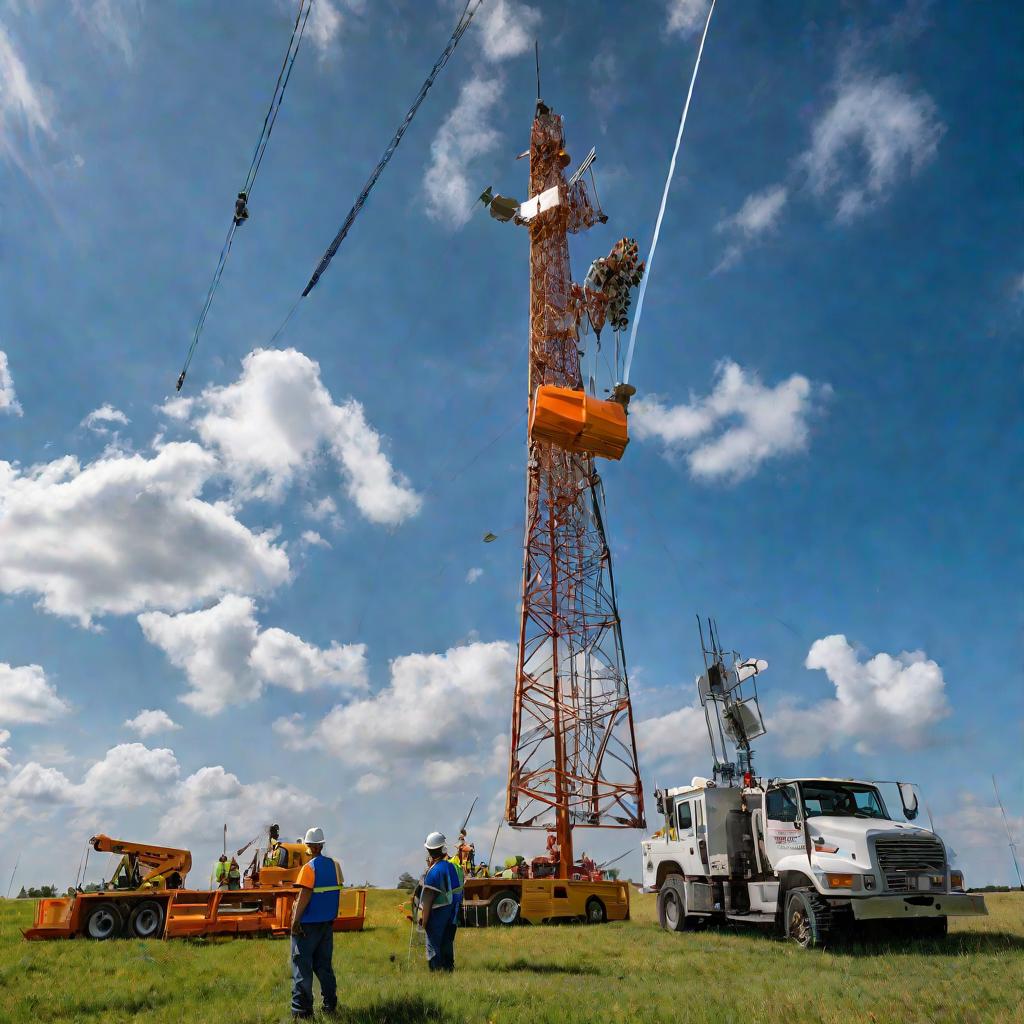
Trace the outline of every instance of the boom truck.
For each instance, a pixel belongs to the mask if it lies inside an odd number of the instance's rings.
[[[911,824],[918,815],[918,798],[913,784],[895,783],[906,822],[891,818],[877,781],[815,777],[775,778],[756,775],[750,741],[765,733],[756,690],[756,677],[768,669],[765,660],[743,660],[733,651],[728,666],[714,624],[709,621],[710,649],[701,641],[706,671],[695,681],[710,735],[714,765],[713,778],[694,777],[689,785],[656,790],[657,807],[664,825],[641,843],[644,891],[657,893],[660,926],[669,931],[693,930],[710,920],[765,926],[807,948],[824,945],[837,928],[853,922],[873,922],[882,933],[897,931],[933,938],[945,937],[949,917],[987,915],[983,895],[966,893],[963,873],[954,867],[947,847],[934,831]],[[734,759],[728,759],[727,739],[734,745]]]
[[[239,857],[266,835],[266,848],[257,847],[239,889],[190,890],[183,886],[192,862],[190,851],[126,841],[100,834],[89,839],[89,849],[121,856],[110,881],[97,892],[77,891],[71,896],[38,900],[33,926],[22,933],[27,940],[85,938],[99,941],[123,937],[145,939],[229,935],[285,935],[289,932],[293,904],[299,892],[295,884],[301,867],[311,859],[303,843],[280,843],[278,825],[273,826],[236,852]],[[344,889],[340,894],[338,917],[334,921],[334,931],[362,930],[364,920],[366,892],[361,889]]]

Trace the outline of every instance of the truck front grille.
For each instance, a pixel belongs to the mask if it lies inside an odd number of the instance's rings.
[[[911,877],[923,874],[934,875],[945,873],[945,850],[940,840],[931,836],[899,836],[895,837],[881,837],[875,840],[875,847],[880,869],[886,880],[886,888],[890,891],[908,891],[912,888]]]

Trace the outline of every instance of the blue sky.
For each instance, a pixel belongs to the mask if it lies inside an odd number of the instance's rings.
[[[334,263],[278,341],[270,341],[444,43],[456,13],[449,1],[317,0],[286,99],[181,401],[173,388],[290,31],[292,4],[253,0],[242,18],[221,5],[83,2],[0,5],[0,806],[18,841],[2,844],[0,878],[22,847],[21,883],[70,882],[92,831],[188,844],[202,873],[225,821],[237,846],[272,819],[289,835],[321,822],[350,876],[385,884],[420,863],[420,837],[436,827],[453,834],[476,794],[479,848],[500,816],[516,635],[526,431],[527,235],[471,206],[486,184],[523,199],[534,90],[532,39],[541,37],[544,98],[566,118],[568,148],[577,160],[597,145],[596,181],[610,222],[571,240],[575,276],[625,234],[647,247],[706,8],[702,0],[644,0],[633,5],[488,1],[426,102]],[[1024,17],[1014,4],[720,4],[714,16],[647,297],[632,379],[639,391],[625,460],[602,467],[646,790],[709,771],[706,738],[692,708],[699,655],[693,614],[716,615],[725,643],[771,663],[760,692],[772,728],[758,748],[764,772],[913,778],[973,882],[1007,882],[1012,871],[989,780],[997,772],[1011,824],[1024,840],[1024,706],[1021,673],[1022,328],[1024,316],[1018,53]],[[634,833],[584,836],[577,846],[609,857],[638,844]],[[498,853],[533,850],[543,839],[504,834]]]

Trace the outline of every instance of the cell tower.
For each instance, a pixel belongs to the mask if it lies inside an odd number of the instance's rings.
[[[577,826],[625,828],[646,827],[619,613],[616,604],[611,558],[604,527],[602,486],[591,452],[543,440],[536,428],[539,387],[561,388],[589,404],[592,420],[608,405],[622,418],[622,446],[626,443],[622,408],[584,396],[578,347],[578,287],[572,283],[567,236],[604,219],[592,201],[580,171],[567,181],[564,172],[570,160],[565,150],[562,119],[538,99],[530,146],[530,197],[513,216],[530,231],[530,321],[529,392],[533,405],[527,467],[526,521],[520,633],[517,663],[506,818],[511,826],[553,829],[558,838],[559,878],[572,878],[574,860],[572,829]],[[484,197],[497,219],[513,219],[501,212],[502,197],[489,196]]]

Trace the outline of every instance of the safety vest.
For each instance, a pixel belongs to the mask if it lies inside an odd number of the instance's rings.
[[[323,856],[316,856],[305,865],[300,873],[299,882],[305,885],[309,879],[313,882],[312,894],[301,920],[305,923],[315,923],[332,921],[338,916],[340,901],[340,892],[343,887],[343,876],[340,864],[331,858]]]
[[[222,881],[227,877],[229,865],[224,861],[218,861],[215,870],[215,877],[218,882]]]
[[[463,893],[463,875],[460,867],[450,859],[439,861],[454,871],[454,881],[451,870],[445,870],[443,877],[443,887],[435,897],[432,908],[441,908],[453,905],[457,906],[461,902]]]
[[[460,860],[456,857],[449,857],[448,861],[455,869],[458,876],[458,889],[461,893],[464,882],[465,874],[463,866]]]

